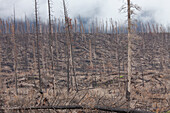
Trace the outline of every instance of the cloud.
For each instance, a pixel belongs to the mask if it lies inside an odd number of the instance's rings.
[[[133,0],[134,3],[135,1],[135,3],[140,5],[142,7],[142,11],[138,14],[140,14],[144,12],[150,12],[151,14],[147,16],[147,18],[151,18],[156,21],[156,22],[161,24],[166,25],[170,24],[170,17],[169,12],[170,14],[170,10],[169,3],[170,5],[170,0]]]
[[[126,0],[66,0],[69,15],[73,18],[79,16],[79,15],[83,17],[90,18],[95,18],[97,17],[101,19],[106,19],[113,18],[113,20],[118,21],[124,22],[126,19],[126,14],[119,13],[118,9],[125,3],[126,3]],[[136,4],[137,4],[142,7],[142,11],[141,11],[136,14],[140,15],[141,19],[145,21],[150,20],[154,20],[158,23],[165,25],[166,25],[170,24],[170,8],[168,5],[170,4],[170,0],[131,0]],[[18,19],[20,18],[24,19],[26,13],[27,17],[34,19],[34,0],[0,0],[0,17],[3,18],[8,18],[13,16],[13,7],[15,3],[16,11],[16,16]],[[62,0],[52,0],[53,2],[52,7],[53,13],[52,13],[54,17],[59,18],[63,18],[63,7]],[[39,16],[45,21],[47,21],[48,17],[48,11],[47,0],[38,0],[39,5]]]

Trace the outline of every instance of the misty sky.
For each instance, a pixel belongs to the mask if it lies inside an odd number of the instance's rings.
[[[69,16],[74,17],[80,16],[90,18],[95,18],[97,17],[101,19],[106,19],[113,18],[113,20],[122,22],[125,21],[126,15],[122,13],[118,13],[121,6],[125,3],[126,3],[126,0],[66,0]],[[150,21],[152,20],[164,25],[169,25],[170,23],[170,10],[169,3],[170,5],[170,0],[132,0],[133,4],[138,4],[143,9],[139,12],[137,14],[134,18],[139,18],[140,16],[140,19],[146,21]],[[16,13],[16,17],[19,19],[24,19],[26,13],[27,17],[34,19],[34,0],[0,0],[0,17],[3,18],[8,18],[13,16],[13,8],[15,4]],[[63,18],[63,11],[62,0],[51,0],[53,1],[52,10],[53,10],[52,14],[57,18]],[[47,8],[47,0],[38,0],[39,8],[39,15],[43,20],[47,21],[48,16],[47,15],[48,13]]]

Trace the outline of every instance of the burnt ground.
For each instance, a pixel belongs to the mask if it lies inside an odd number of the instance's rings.
[[[2,108],[23,107],[33,106],[52,105],[56,106],[69,105],[95,106],[98,105],[108,107],[127,108],[126,98],[127,58],[127,34],[84,34],[76,33],[72,34],[73,54],[73,60],[76,76],[73,75],[73,67],[70,63],[70,94],[67,93],[67,52],[66,54],[67,45],[66,36],[63,32],[58,34],[53,34],[54,40],[53,39],[54,71],[51,70],[51,55],[49,49],[48,34],[40,34],[40,64],[42,81],[43,95],[39,94],[39,82],[37,66],[36,41],[33,34],[16,34],[15,41],[17,46],[14,52],[14,46],[13,37],[10,35],[1,35],[0,38],[1,51],[0,52],[1,68],[0,79],[1,77],[0,105]],[[133,56],[132,73],[131,98],[132,108],[140,110],[155,111],[168,111],[170,107],[170,39],[169,34],[148,34],[145,33],[141,34],[135,34],[134,33],[132,43]],[[14,53],[16,51],[17,55],[18,95],[15,94],[15,85],[14,62],[15,58]],[[73,110],[61,110],[60,112],[76,112]],[[75,77],[78,88],[78,92],[75,91]],[[56,112],[53,110],[47,110],[46,112]],[[7,110],[6,112],[15,112],[13,111]],[[92,112],[88,110],[83,110],[86,112]],[[53,89],[53,83],[55,83],[55,87]]]

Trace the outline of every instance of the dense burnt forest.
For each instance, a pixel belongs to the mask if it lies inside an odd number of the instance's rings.
[[[8,108],[6,109],[1,109],[7,112],[16,112],[18,111],[11,108],[27,108],[27,110],[21,109],[20,112],[78,112],[99,112],[95,106],[100,106],[110,108],[126,109],[127,103],[126,104],[127,73],[128,41],[126,27],[119,27],[112,25],[109,30],[104,29],[104,27],[90,26],[87,34],[83,25],[84,24],[76,25],[76,20],[69,33],[65,32],[61,23],[54,25],[51,33],[48,32],[48,26],[44,24],[40,24],[38,35],[39,37],[39,42],[37,43],[34,23],[33,25],[28,22],[23,23],[21,22],[17,24],[17,27],[13,27],[13,23],[1,21],[0,38],[0,86],[1,87],[0,94],[0,108]],[[162,27],[152,27],[148,24],[141,26],[141,31],[135,30],[132,35],[132,68],[131,101],[133,109],[142,111],[161,112],[169,111],[170,105],[170,34],[164,31]],[[44,110],[38,109],[29,110],[30,107],[45,106],[66,106],[68,105],[73,107],[76,106],[81,106],[84,110],[60,110],[53,108]],[[39,67],[38,64],[38,56],[39,58]],[[39,91],[41,85],[42,90]],[[40,71],[41,79],[39,73]],[[39,55],[37,52],[38,49]]]

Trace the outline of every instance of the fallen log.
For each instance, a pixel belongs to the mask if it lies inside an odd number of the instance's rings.
[[[45,109],[43,110],[48,109],[56,109],[54,110],[59,109],[57,110],[61,109],[59,110],[70,109],[84,109],[88,110],[86,109],[93,110],[105,111],[110,112],[125,113],[152,113],[154,112],[147,111],[143,111],[132,109],[128,110],[128,109],[117,108],[101,107],[102,106],[87,107],[76,105],[70,105],[66,106],[45,106],[29,107],[21,107],[7,108],[2,110],[36,110]]]

